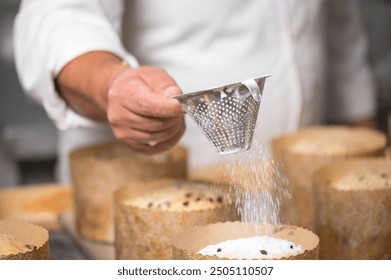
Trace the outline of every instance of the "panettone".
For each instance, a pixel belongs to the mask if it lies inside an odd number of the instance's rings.
[[[369,129],[343,126],[315,126],[301,129],[297,132],[277,137],[272,141],[272,149],[273,155],[277,161],[282,163],[285,173],[293,185],[292,198],[285,214],[289,223],[309,228],[313,228],[313,226],[312,175],[320,168],[342,159],[356,157],[381,156],[386,148],[386,136],[381,132]]]
[[[24,244],[20,241],[10,234],[4,234],[0,233],[0,256],[4,256],[6,255],[24,253],[30,251],[34,248],[30,245]]]
[[[322,249],[320,255],[321,259],[391,259],[391,161],[387,159],[352,159],[339,162],[330,166],[322,168],[316,172],[314,176],[315,228],[321,240]]]
[[[31,223],[14,220],[0,220],[0,260],[45,260],[49,259],[49,232],[44,228]]]
[[[97,241],[109,243],[114,243],[113,201],[112,198],[113,194],[116,190],[130,182],[134,182],[138,181],[145,182],[160,178],[185,178],[187,175],[187,150],[181,146],[177,146],[163,153],[151,156],[134,153],[122,143],[114,141],[78,149],[72,152],[70,157],[72,176],[73,193],[75,201],[75,206],[76,224],[78,232],[82,237]]]
[[[316,234],[303,228],[291,225],[253,224],[238,222],[224,222],[222,223],[215,223],[202,226],[195,226],[177,234],[173,240],[173,258],[183,260],[199,260],[252,259],[256,260],[269,259],[299,259],[310,260],[319,258],[319,239]]]
[[[225,196],[229,186],[212,184],[207,182],[184,180],[162,179],[142,184],[133,182],[115,193],[116,209],[115,213],[116,245],[116,253],[117,259],[171,259],[172,254],[171,249],[172,237],[178,232],[183,230],[189,226],[206,224],[220,221],[235,220],[239,219],[237,212],[229,197]]]

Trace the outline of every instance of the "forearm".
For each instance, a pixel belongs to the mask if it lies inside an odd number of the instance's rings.
[[[56,87],[62,97],[67,103],[71,107],[77,112],[91,119],[98,121],[107,121],[107,113],[108,93],[109,89],[115,78],[128,68],[122,63],[121,59],[111,53],[100,51],[95,51],[84,54],[76,58],[64,67],[56,79]]]

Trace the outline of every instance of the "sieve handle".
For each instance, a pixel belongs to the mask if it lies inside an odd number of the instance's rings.
[[[247,79],[247,80],[242,81],[242,84],[247,88],[254,99],[256,101],[260,102],[262,97],[262,93],[259,87],[257,82],[255,80],[251,79]]]

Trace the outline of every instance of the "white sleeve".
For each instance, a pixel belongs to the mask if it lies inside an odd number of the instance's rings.
[[[329,102],[329,118],[331,121],[351,123],[375,115],[376,105],[375,87],[372,73],[367,60],[367,40],[360,13],[359,7],[356,0],[330,0],[325,2],[328,4],[328,16],[326,28],[328,29],[329,65],[329,85],[327,97]]]
[[[14,24],[14,35],[15,57],[17,72],[23,88],[27,94],[41,104],[59,129],[67,129],[79,127],[93,127],[102,125],[78,114],[70,108],[55,90],[54,80],[64,66],[75,58],[86,52],[99,50],[113,53],[125,60],[133,67],[138,66],[137,60],[124,49],[120,37],[124,0],[26,0],[22,2]]]

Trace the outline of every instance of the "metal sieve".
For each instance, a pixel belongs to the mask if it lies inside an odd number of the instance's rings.
[[[270,75],[266,75],[261,77],[206,90],[174,96],[182,105],[201,130],[215,147],[220,154],[230,154],[248,150],[251,146],[265,81]]]

